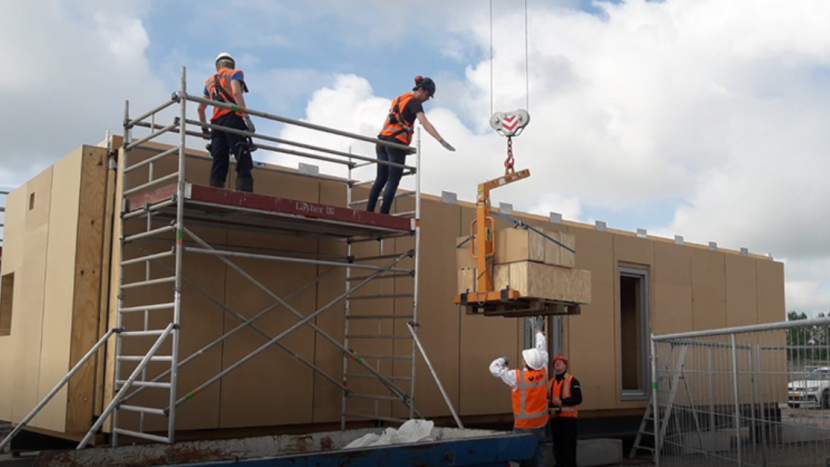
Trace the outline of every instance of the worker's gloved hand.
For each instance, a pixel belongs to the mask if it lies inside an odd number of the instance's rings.
[[[248,131],[255,133],[256,131],[255,127],[250,117],[251,116],[246,115],[245,117],[245,121]]]
[[[508,357],[506,356],[502,356],[504,357],[500,357],[504,360],[504,365],[507,366],[509,366],[510,361]]]
[[[444,148],[450,151],[454,152],[455,150],[455,148],[447,142],[445,141],[447,140],[442,140],[440,143]]]
[[[203,138],[209,140],[212,138],[212,134],[210,129],[205,127],[202,127],[202,134]]]

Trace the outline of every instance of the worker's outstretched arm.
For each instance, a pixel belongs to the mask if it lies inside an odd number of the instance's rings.
[[[429,121],[423,112],[418,112],[416,116],[426,131],[438,141],[442,144],[443,147],[451,151],[455,151],[455,148],[453,147],[443,139],[434,127]]]
[[[515,388],[516,384],[516,375],[515,370],[509,370],[507,366],[507,361],[506,357],[499,357],[490,364],[490,371],[493,376],[501,379],[506,384],[512,388]]]
[[[535,340],[535,347],[541,354],[547,368],[549,361],[549,356],[547,348],[546,338],[541,329],[536,329]]]

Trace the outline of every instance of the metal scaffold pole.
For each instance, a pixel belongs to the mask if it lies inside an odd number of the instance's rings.
[[[168,434],[169,442],[174,442],[175,422],[175,403],[177,395],[178,365],[181,309],[182,301],[182,265],[184,249],[183,243],[184,229],[184,205],[186,180],[185,176],[186,148],[186,132],[181,130],[179,143],[177,201],[176,210],[176,240],[174,306],[174,311],[172,335],[172,355],[170,379],[169,410],[167,414],[168,418]],[[184,129],[187,115],[187,109],[186,68],[183,67],[181,76],[180,115],[180,128]]]

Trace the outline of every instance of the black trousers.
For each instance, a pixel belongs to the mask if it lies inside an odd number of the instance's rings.
[[[253,166],[252,157],[245,143],[247,139],[243,136],[213,129],[212,133],[210,153],[213,160],[211,170],[210,180],[225,183],[228,171],[231,152],[236,158],[236,170],[238,179],[252,179],[251,173]],[[229,113],[219,117],[210,123],[240,130],[247,130],[247,126],[242,118],[234,113]]]
[[[577,443],[578,427],[576,418],[562,417],[557,417],[550,420],[549,425],[551,429],[553,444],[553,450],[556,467],[577,467],[576,454],[577,456]]]
[[[373,212],[380,194],[383,190],[383,200],[381,204],[380,213],[385,214],[389,214],[400,181],[403,173],[403,168],[391,166],[383,164],[377,164],[377,174],[376,179],[370,191],[367,204],[367,211]],[[404,150],[377,144],[376,149],[377,160],[384,161],[400,164],[405,164],[407,154]]]

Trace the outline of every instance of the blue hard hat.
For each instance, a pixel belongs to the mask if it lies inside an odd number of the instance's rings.
[[[416,76],[415,79],[416,86],[425,89],[429,93],[430,97],[434,96],[436,90],[436,86],[434,82],[431,78],[427,77]]]

